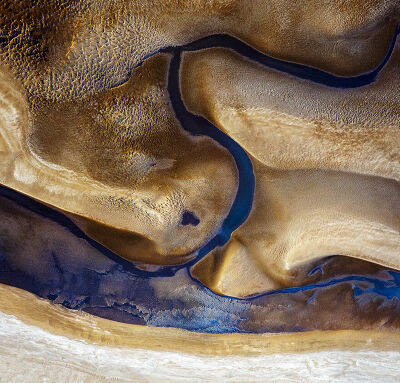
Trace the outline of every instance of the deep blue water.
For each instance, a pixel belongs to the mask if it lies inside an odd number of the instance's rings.
[[[182,100],[179,87],[179,74],[182,52],[198,50],[213,47],[223,47],[231,49],[245,57],[260,64],[294,76],[328,86],[340,88],[354,88],[372,83],[387,62],[393,50],[399,29],[397,29],[387,55],[375,70],[358,76],[342,77],[299,64],[286,62],[265,55],[237,39],[227,35],[212,35],[181,47],[168,47],[158,52],[169,52],[172,56],[169,70],[167,88],[175,115],[182,127],[192,135],[210,137],[228,150],[235,160],[239,179],[237,193],[231,208],[218,231],[196,254],[196,258],[185,265],[164,267],[154,272],[141,270],[89,237],[66,216],[22,194],[5,187],[0,186],[0,195],[34,213],[47,218],[65,228],[76,237],[84,240],[111,262],[109,271],[100,273],[87,267],[83,270],[73,270],[73,254],[60,254],[55,249],[51,255],[54,265],[52,282],[41,282],[30,272],[16,269],[11,266],[9,255],[0,253],[0,282],[26,289],[70,308],[80,308],[97,315],[125,322],[186,328],[194,331],[227,332],[241,331],[248,332],[258,332],[251,327],[247,315],[254,315],[254,305],[264,307],[274,295],[297,294],[317,289],[323,290],[336,285],[345,283],[350,284],[355,298],[367,293],[371,293],[389,300],[400,297],[400,273],[386,270],[384,277],[348,275],[313,284],[270,292],[256,297],[242,300],[229,297],[220,297],[189,277],[188,268],[216,247],[224,245],[229,239],[232,232],[246,220],[252,208],[254,189],[254,176],[251,161],[243,148],[204,118],[190,113],[186,108]],[[153,278],[159,283],[185,283],[186,292],[173,299],[158,299],[156,290],[151,282]],[[104,303],[100,291],[106,279],[109,285],[121,287],[119,295],[111,295],[115,302],[112,306]],[[197,225],[199,219],[187,211],[183,218],[183,224]],[[192,304],[195,315],[183,314]],[[122,285],[129,286],[135,293],[122,289]],[[167,310],[176,309],[174,315],[166,315]],[[181,268],[186,268],[188,276],[184,277]],[[259,333],[267,330],[260,326]],[[221,305],[227,309],[215,309]],[[196,295],[189,296],[190,291]],[[128,296],[128,302],[123,301]],[[268,330],[280,329],[275,327]]]
[[[181,222],[182,225],[190,225],[197,226],[200,222],[199,218],[192,212],[190,211],[184,211]]]
[[[212,238],[201,248],[197,251],[197,257],[189,263],[192,264],[208,253],[216,247],[224,245],[229,239],[232,232],[244,222],[250,213],[253,201],[255,181],[252,164],[250,159],[243,148],[227,135],[213,125],[203,117],[194,115],[187,110],[182,100],[179,85],[179,71],[181,60],[181,49],[174,49],[172,58],[169,69],[167,89],[174,112],[176,117],[184,129],[193,135],[198,136],[208,136],[226,148],[234,158],[238,172],[238,188],[235,199],[227,216],[224,220],[217,234]]]
[[[322,70],[315,68],[292,62],[283,61],[264,54],[248,45],[242,41],[232,36],[224,34],[219,34],[208,36],[180,47],[171,47],[161,50],[164,52],[176,52],[177,55],[181,51],[196,51],[204,49],[218,47],[231,49],[242,56],[266,67],[303,79],[331,87],[338,88],[355,88],[367,85],[375,81],[379,73],[386,64],[390,57],[396,44],[397,36],[400,31],[399,25],[395,31],[389,48],[385,56],[379,65],[374,69],[366,73],[350,77],[338,76]]]

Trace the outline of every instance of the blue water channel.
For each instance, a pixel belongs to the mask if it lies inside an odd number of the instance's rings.
[[[133,312],[130,308],[132,322],[121,316],[120,310],[96,311],[87,307],[86,311],[112,319],[135,323],[179,327],[197,331],[221,332],[244,331],[243,320],[231,320],[230,312],[243,311],[245,302],[258,302],[262,305],[266,297],[278,294],[289,294],[326,287],[345,282],[366,282],[369,288],[354,286],[354,296],[367,292],[374,292],[389,299],[400,296],[400,274],[389,270],[384,279],[361,276],[345,276],[320,283],[276,291],[243,300],[230,297],[220,297],[190,278],[188,268],[215,248],[224,245],[229,239],[233,231],[239,227],[247,218],[252,208],[255,182],[251,160],[244,149],[232,139],[204,118],[190,113],[182,101],[179,78],[182,53],[216,47],[228,48],[259,64],[299,78],[336,88],[353,88],[367,85],[375,81],[378,75],[389,59],[394,48],[399,29],[397,28],[387,54],[377,68],[367,73],[351,77],[342,77],[296,63],[287,62],[267,56],[234,37],[227,35],[212,35],[179,47],[168,47],[153,53],[149,57],[160,52],[171,54],[167,88],[175,116],[185,130],[194,136],[208,136],[227,149],[234,158],[238,172],[238,187],[235,199],[229,212],[216,234],[203,246],[196,253],[191,261],[182,265],[162,267],[156,271],[146,271],[136,267],[88,236],[68,218],[63,214],[29,197],[0,185],[0,196],[16,203],[23,208],[48,219],[67,229],[73,235],[84,240],[116,265],[108,275],[109,279],[116,271],[123,273],[124,279],[119,275],[114,284],[135,282],[140,288],[141,294],[130,298],[136,308],[138,300],[142,305],[153,304],[153,316],[140,317],[140,309]],[[221,317],[208,312],[201,325],[198,318],[181,320],[174,318],[156,320],[158,310],[164,310],[177,302],[170,300],[167,306],[159,300],[155,299],[155,291],[148,280],[152,278],[174,278],[178,271],[182,280],[183,267],[187,269],[187,289],[192,290],[205,297],[201,304],[220,305],[224,301],[229,307]],[[70,308],[85,309],[94,298],[100,299],[98,287],[93,290],[83,287],[83,282],[78,284],[86,293],[86,297],[77,304],[74,296],[81,295],[72,282],[68,284],[64,279],[63,286],[38,285],[34,275],[14,270],[9,264],[6,254],[0,254],[0,283],[5,283],[26,289]],[[187,212],[184,218],[187,224],[197,225],[198,219],[191,212]],[[56,269],[65,276],[69,273],[66,260],[65,266],[57,265]],[[85,279],[86,274],[75,271],[75,279],[79,277]],[[100,284],[101,277],[96,274],[93,278],[100,278],[95,286]],[[60,300],[60,296],[69,297]],[[177,300],[182,303],[182,297]]]

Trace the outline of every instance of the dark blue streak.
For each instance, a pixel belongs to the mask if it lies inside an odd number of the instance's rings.
[[[226,148],[232,155],[236,163],[239,175],[239,183],[237,193],[230,211],[215,236],[196,252],[194,259],[184,265],[162,267],[157,271],[143,271],[89,237],[70,220],[64,215],[22,194],[0,185],[0,195],[16,202],[31,211],[51,219],[66,228],[77,237],[84,239],[104,255],[121,265],[125,272],[141,277],[172,276],[180,269],[184,267],[189,267],[216,247],[224,245],[229,239],[232,232],[246,220],[252,207],[254,191],[254,176],[251,162],[244,149],[233,140],[201,116],[194,115],[187,110],[182,100],[179,85],[179,74],[181,59],[181,53],[185,51],[195,51],[210,48],[219,47],[231,49],[246,58],[252,60],[261,65],[304,79],[324,85],[337,88],[353,88],[367,85],[375,81],[379,73],[388,61],[395,46],[396,38],[400,31],[397,25],[389,50],[380,64],[373,70],[367,73],[356,76],[348,77],[337,76],[318,69],[295,63],[287,62],[268,56],[249,46],[237,38],[224,34],[211,35],[180,47],[167,47],[159,50],[147,56],[138,66],[142,64],[144,60],[158,53],[169,53],[173,55],[170,65],[167,88],[175,114],[184,129],[193,135],[204,135],[213,139]]]
[[[365,282],[370,286],[363,289],[357,285],[353,287],[355,297],[356,297],[364,293],[370,292],[378,294],[388,299],[397,298],[400,300],[400,273],[392,270],[384,270],[393,278],[388,280],[383,280],[378,278],[359,275],[348,275],[330,279],[326,281],[306,285],[280,289],[254,295],[250,297],[244,298],[233,297],[228,295],[223,295],[223,297],[238,301],[244,301],[248,302],[257,301],[261,298],[281,294],[294,294],[299,292],[328,287],[347,282]],[[199,285],[201,283],[194,278],[189,274],[190,278]],[[203,286],[213,293],[216,294],[206,286]]]
[[[22,207],[34,213],[46,218],[50,219],[66,229],[78,238],[83,239],[105,256],[119,264],[123,267],[124,271],[132,274],[136,276],[146,277],[159,276],[170,276],[175,273],[166,268],[161,271],[163,272],[150,272],[142,270],[136,267],[130,262],[121,257],[88,236],[71,220],[63,214],[30,197],[4,186],[0,186],[0,195],[16,203]]]
[[[397,25],[388,51],[379,65],[374,69],[366,73],[350,77],[338,76],[322,70],[315,68],[292,62],[285,61],[268,56],[255,49],[238,39],[229,35],[223,34],[212,35],[188,44],[179,49],[183,51],[195,51],[210,48],[218,47],[231,49],[242,56],[264,66],[296,77],[302,79],[307,80],[327,86],[337,88],[355,88],[364,86],[370,84],[375,81],[379,73],[387,63],[392,53],[396,43],[397,36],[400,32],[400,27]],[[167,48],[162,51],[173,51],[175,48]]]
[[[180,95],[179,80],[179,71],[181,60],[181,51],[177,49],[174,53],[170,66],[167,89],[173,109],[178,120],[185,129],[194,136],[205,135],[211,138],[229,150],[236,162],[239,176],[238,188],[234,202],[227,216],[224,220],[217,234],[207,243],[202,248],[197,251],[196,258],[189,263],[192,264],[216,247],[224,245],[229,240],[231,233],[245,221],[250,213],[253,201],[255,180],[251,161],[244,150],[235,141],[218,129],[207,120],[200,116],[195,115],[187,111]]]

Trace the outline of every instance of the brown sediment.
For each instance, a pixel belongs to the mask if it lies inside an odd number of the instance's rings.
[[[73,214],[69,213],[67,214],[78,227],[84,231],[86,235],[112,251],[119,256],[138,265],[142,264],[147,265],[178,265],[187,262],[193,258],[190,253],[182,256],[173,254],[161,254],[162,251],[158,248],[157,243],[142,235],[125,230],[119,230],[101,223]]]
[[[317,67],[343,76],[361,73],[376,67],[388,50],[398,18],[398,3],[386,0],[322,1],[295,4],[289,1],[222,2],[170,1],[101,2],[92,7],[83,2],[45,1],[34,7],[27,1],[4,1],[0,6],[1,58],[0,96],[5,96],[0,111],[6,122],[1,124],[0,156],[5,165],[0,171],[0,182],[68,213],[87,234],[128,260],[158,264],[172,264],[184,261],[184,256],[201,246],[220,226],[234,199],[237,182],[236,168],[228,152],[208,138],[189,138],[176,121],[165,90],[169,55],[158,54],[134,70],[144,57],[164,46],[181,45],[212,33],[228,33],[272,56]],[[324,255],[336,253],[364,259],[399,269],[399,205],[400,155],[398,80],[399,47],[376,83],[353,91],[331,90],[264,69],[226,50],[213,49],[185,55],[181,74],[183,97],[189,109],[206,117],[250,152],[255,169],[256,191],[253,212],[224,249],[217,250],[196,266],[197,277],[220,294],[245,296],[276,288],[314,282],[305,274]],[[0,310],[52,332],[101,344],[213,354],[292,352],[333,348],[398,350],[398,332],[390,332],[362,331],[384,325],[386,310],[375,319],[376,306],[370,306],[371,322],[359,322],[359,331],[320,332],[282,335],[200,335],[172,329],[154,329],[117,323],[60,308],[17,289],[0,286]],[[354,323],[355,304],[345,301],[340,314],[350,307],[345,318],[332,319],[326,311],[314,316],[311,327],[324,329]],[[342,271],[355,272],[358,264],[365,274],[380,268],[343,258],[325,264],[325,279]],[[333,308],[332,299],[340,288],[348,301],[352,299],[349,287],[338,286],[321,299],[318,307]],[[195,211],[201,222],[197,227],[182,227],[180,219],[185,208]],[[292,306],[299,310],[292,320],[304,323],[311,311],[302,310],[304,297]],[[254,311],[254,327],[266,325],[264,311]],[[252,270],[258,279],[245,284],[243,269]],[[270,321],[283,319],[278,314]]]
[[[263,68],[228,50],[214,48],[198,52],[185,53],[181,71],[182,98],[190,111],[203,115],[244,147],[254,157],[267,166],[280,169],[321,168],[356,172],[400,180],[399,155],[398,147],[400,143],[399,127],[400,121],[400,109],[398,97],[398,76],[400,57],[400,49],[398,43],[391,58],[374,83],[357,89],[335,89],[296,78],[267,68]]]
[[[194,275],[216,292],[240,297],[252,295],[277,288],[302,283],[294,276],[298,270],[310,270],[314,262],[324,256],[338,254],[362,259],[396,269],[400,269],[400,114],[398,77],[400,50],[398,44],[392,56],[375,83],[356,89],[334,89],[297,79],[252,63],[230,51],[216,48],[194,53],[185,53],[181,70],[182,97],[189,110],[205,117],[245,148],[251,156],[256,180],[253,208],[246,222],[234,232],[232,241],[240,241],[247,255],[234,263],[228,247],[216,250],[193,268]],[[251,279],[241,280],[250,263],[265,275],[265,285],[255,286]],[[219,278],[204,277],[209,265],[214,265],[214,272]],[[223,291],[217,286],[223,283],[226,287]],[[241,287],[239,292],[235,287],[238,283]],[[218,257],[218,266],[214,261]]]
[[[112,320],[114,324],[131,323],[163,326],[186,327],[206,332],[214,330],[224,332],[231,328],[249,333],[291,333],[295,331],[365,330],[398,332],[400,325],[398,300],[390,286],[396,283],[390,270],[378,265],[348,257],[332,257],[291,271],[289,285],[303,287],[241,300],[215,295],[193,282],[183,269],[173,276],[146,278],[131,273],[109,258],[68,226],[64,226],[29,210],[7,199],[0,198],[1,282],[14,286],[23,287],[51,300],[56,304],[79,310],[74,312],[80,320],[83,311]],[[280,287],[262,268],[252,268],[253,255],[235,239],[227,245],[227,254],[222,254],[221,264],[199,275],[208,277],[212,283],[203,280],[210,288],[216,287],[219,293],[245,296],[251,289],[260,288],[264,290]],[[193,268],[201,271],[204,263],[200,263]],[[9,299],[14,300],[12,293]],[[272,280],[272,284],[265,283]]]
[[[303,5],[258,1],[247,4],[234,1],[193,2],[179,1],[102,2],[90,6],[83,1],[57,2],[49,0],[33,6],[27,1],[2,3],[0,23],[3,31],[0,57],[7,70],[22,86],[21,97],[26,99],[27,108],[14,130],[13,147],[4,151],[6,166],[1,175],[0,182],[59,208],[120,230],[142,235],[157,243],[163,254],[184,255],[199,247],[219,227],[233,200],[237,181],[235,167],[228,153],[209,139],[189,139],[175,121],[165,89],[169,56],[163,55],[148,59],[140,68],[133,69],[148,55],[165,46],[184,44],[203,36],[215,33],[230,33],[267,54],[315,66],[340,74],[358,73],[374,67],[383,57],[391,40],[398,14],[397,2],[382,0],[347,3],[344,8],[333,1],[323,6],[317,2]],[[196,228],[180,226],[180,216],[185,208],[195,209],[201,221]],[[251,145],[243,144],[246,149],[252,152]],[[174,233],[165,237],[164,232]]]
[[[7,148],[3,153],[9,164],[2,169],[2,183],[66,212],[86,218],[85,222],[92,221],[90,230],[93,236],[99,229],[94,229],[95,221],[103,233],[113,231],[112,235],[100,240],[127,259],[145,262],[145,248],[149,250],[147,263],[180,263],[189,254],[204,244],[217,229],[228,212],[235,195],[237,180],[237,171],[233,160],[226,150],[209,138],[192,138],[176,123],[165,89],[166,78],[170,56],[161,54],[149,59],[134,72],[130,81],[116,88],[77,100],[49,101],[42,97],[31,97],[31,110],[29,114],[24,109],[23,121],[30,121],[15,127],[9,134],[8,145],[14,145],[15,149]],[[194,211],[201,221],[197,227],[180,225],[184,210]],[[122,237],[126,240],[130,237],[130,244],[122,244]],[[7,135],[11,126],[4,129]]]
[[[300,333],[255,335],[247,334],[201,334],[170,328],[151,328],[144,326],[124,324],[103,319],[88,314],[66,309],[34,296],[30,293],[16,288],[0,285],[0,310],[4,313],[15,316],[24,322],[41,328],[52,333],[74,339],[81,339],[97,345],[117,346],[156,350],[166,350],[197,354],[218,355],[249,355],[317,351],[338,349],[345,350],[393,350],[398,351],[400,347],[400,336],[396,332],[363,330],[354,331],[350,330],[338,331],[317,331]]]

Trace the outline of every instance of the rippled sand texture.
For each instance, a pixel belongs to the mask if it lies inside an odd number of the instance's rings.
[[[227,215],[236,192],[236,169],[233,161],[226,151],[209,138],[191,137],[181,129],[175,120],[165,90],[166,73],[169,65],[169,56],[159,55],[148,60],[133,72],[132,78],[120,86],[70,100],[56,100],[43,94],[37,97],[28,97],[28,106],[21,93],[11,87],[8,76],[4,73],[4,92],[14,92],[6,107],[7,124],[4,130],[4,143],[6,147],[2,154],[5,164],[1,170],[2,183],[74,214],[73,219],[95,238],[128,259],[159,264],[178,263],[205,242],[220,225],[223,218]],[[195,233],[190,225],[182,226],[182,217],[186,211],[193,212],[200,221]],[[84,220],[81,216],[100,222],[101,226]],[[113,241],[112,236],[121,236]]]
[[[6,164],[1,171],[0,182],[61,209],[123,231],[121,235],[133,234],[130,243],[139,243],[137,256],[132,255],[131,246],[121,248],[107,240],[107,245],[129,259],[154,263],[178,263],[202,244],[220,225],[234,198],[236,177],[233,163],[226,152],[210,140],[189,138],[177,125],[167,100],[164,86],[168,57],[154,57],[137,69],[133,69],[147,56],[166,46],[183,44],[209,34],[225,32],[238,37],[267,54],[315,66],[339,74],[355,74],[371,69],[381,61],[389,46],[395,26],[398,3],[394,1],[347,2],[344,7],[335,1],[302,5],[283,2],[256,1],[249,4],[237,1],[187,2],[162,1],[120,2],[63,2],[47,1],[33,7],[30,2],[3,1],[0,6],[2,33],[0,54],[4,69],[2,76],[13,76],[19,84],[12,86],[9,80],[1,89],[5,96],[11,90],[26,103],[7,100],[13,108],[9,118],[14,120],[2,131],[8,143],[2,155]],[[200,222],[199,228],[180,225],[184,210],[194,211]],[[89,230],[99,240],[117,233],[103,235],[107,228]]]
[[[145,362],[162,358],[176,361],[164,374],[188,374],[187,365],[212,364],[214,381],[266,381],[254,365],[271,368],[270,376],[287,381],[316,376],[315,360],[327,366],[342,359],[341,377],[354,377],[351,363],[336,350],[348,350],[348,358],[357,358],[390,381],[396,381],[392,366],[399,360],[400,233],[400,40],[374,83],[354,89],[336,89],[264,67],[231,50],[219,47],[188,52],[183,49],[179,77],[182,99],[192,121],[208,121],[241,147],[252,164],[255,180],[254,201],[251,186],[241,183],[241,169],[229,146],[206,135],[191,135],[173,107],[180,94],[171,94],[171,68],[181,51],[175,48],[213,34],[227,34],[271,57],[312,67],[339,76],[353,76],[376,69],[390,49],[399,20],[400,4],[394,0],[307,1],[271,0],[152,1],[92,0],[79,1],[45,0],[40,2],[5,0],[0,2],[0,321],[0,354],[13,349],[17,360],[37,371],[39,362],[51,359],[42,379],[67,380],[64,368],[76,369],[76,379],[132,381],[132,353],[137,349]],[[198,262],[182,268],[161,268],[189,263],[217,233],[235,206],[239,188],[248,188],[248,203],[253,202],[249,216],[222,247],[217,247]],[[276,374],[270,359],[246,359],[274,353],[280,366],[291,353],[294,375]],[[228,364],[243,366],[245,373],[232,370],[221,377],[217,372]],[[13,363],[11,357],[0,360],[0,372]],[[183,370],[173,355],[187,356]],[[11,344],[30,342],[23,352]],[[160,379],[151,371],[142,381]],[[48,351],[55,343],[57,350],[51,358]],[[239,354],[237,361],[227,361],[232,354]],[[304,351],[302,360],[293,355]],[[124,364],[131,366],[121,373]]]
[[[354,89],[334,89],[297,79],[259,66],[227,50],[215,49],[186,54],[182,69],[182,90],[184,99],[189,109],[204,116],[246,148],[253,159],[256,182],[255,200],[252,212],[246,223],[234,233],[232,242],[223,250],[216,250],[209,258],[218,257],[222,268],[212,283],[214,290],[230,295],[243,296],[292,284],[294,270],[305,263],[329,254],[340,254],[372,261],[389,267],[400,268],[400,59],[400,44],[397,44],[390,60],[374,84]],[[193,272],[201,280],[210,279],[210,258],[204,260]],[[248,270],[248,263],[253,264],[259,277],[253,280],[243,277],[243,270]],[[247,290],[242,284],[248,283]]]
[[[317,269],[311,276],[300,272],[302,288],[278,292],[248,300],[239,300],[217,295],[191,279],[184,268],[171,277],[158,276],[150,278],[133,274],[95,248],[83,237],[67,226],[62,226],[43,214],[33,212],[34,205],[22,206],[0,196],[0,235],[1,241],[0,262],[0,283],[26,289],[59,305],[121,322],[151,326],[170,327],[212,333],[237,332],[250,333],[308,331],[315,330],[388,330],[395,331],[399,328],[400,308],[398,300],[400,274],[368,262],[342,257],[336,257],[320,260],[312,266]],[[5,286],[2,295],[5,302],[9,300]],[[9,313],[14,313],[12,307],[17,308],[17,303],[10,303]],[[235,275],[235,270],[229,270],[231,274]],[[25,312],[29,318],[30,309]]]

